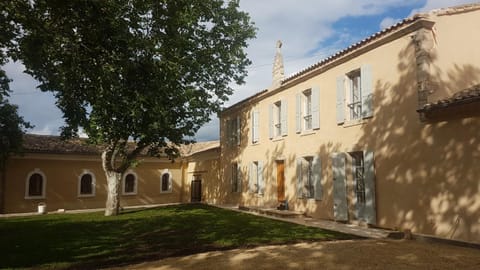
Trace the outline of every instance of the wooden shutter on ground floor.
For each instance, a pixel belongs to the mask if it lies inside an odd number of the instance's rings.
[[[251,162],[249,168],[249,174],[248,178],[249,188],[249,192],[254,193],[255,191],[255,177],[254,175],[256,167],[254,162]]]
[[[345,153],[335,153],[332,155],[333,177],[334,213],[335,220],[344,221],[348,221],[348,211],[346,191],[345,163]]]
[[[303,198],[303,186],[302,169],[302,163],[303,158],[297,158],[297,198]]]
[[[258,161],[257,171],[258,185],[258,192],[260,195],[264,195],[265,185],[263,177],[263,163],[262,161]]]
[[[317,201],[322,199],[322,189],[321,182],[322,174],[321,161],[320,156],[315,156],[313,159],[312,169],[313,173],[314,193],[314,197]]]
[[[319,98],[320,92],[320,88],[318,87],[313,87],[311,91],[311,95],[312,117],[312,129],[319,129],[320,127],[320,122],[319,124],[320,118],[320,107],[319,109],[320,103],[320,96]]]
[[[364,151],[364,171],[365,193],[365,219],[368,224],[376,224],[376,216],[375,185],[375,180],[374,157],[374,153],[369,151]]]
[[[239,163],[237,163],[237,192],[242,192],[242,179],[243,179],[242,175],[241,164]]]

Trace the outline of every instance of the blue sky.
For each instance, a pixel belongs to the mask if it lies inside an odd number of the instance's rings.
[[[417,13],[433,9],[480,1],[462,0],[344,0],[329,1],[307,0],[298,1],[292,0],[241,0],[240,5],[242,9],[248,12],[258,28],[257,38],[249,43],[247,50],[249,57],[253,62],[249,69],[249,74],[244,85],[233,87],[237,89],[225,106],[230,105],[270,86],[271,82],[271,73],[276,41],[281,39],[283,43],[282,51],[284,59],[286,76],[291,74],[317,62],[339,50],[372,34],[402,19]],[[36,126],[30,133],[43,134],[57,134],[63,123],[60,111],[56,107],[52,93],[44,93],[36,88],[37,83],[28,75],[22,73],[24,67],[19,63],[9,63],[4,67],[12,81],[11,86],[13,92],[10,98],[11,103],[19,105],[19,112],[25,119]],[[218,139],[219,131],[218,120],[214,116],[212,121],[201,128],[196,137],[197,141],[213,140]]]

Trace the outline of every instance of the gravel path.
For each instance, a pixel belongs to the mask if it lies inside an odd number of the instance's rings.
[[[165,270],[188,269],[247,269],[251,270],[262,269],[333,269],[337,270],[362,269],[480,269],[480,250],[476,249],[459,247],[442,244],[420,243],[415,241],[401,240],[351,240],[349,241],[341,241],[306,243],[290,245],[267,246],[250,249],[238,249],[227,251],[216,251],[175,258],[169,258],[162,260],[127,266],[123,269],[157,269]]]

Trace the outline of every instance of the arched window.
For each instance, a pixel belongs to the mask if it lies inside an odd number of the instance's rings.
[[[87,170],[86,170],[80,175],[79,179],[78,190],[78,195],[79,197],[83,197],[94,196],[95,194],[95,177],[93,173]]]
[[[133,172],[128,172],[124,175],[123,182],[123,194],[126,195],[133,195],[137,194],[137,175]]]
[[[164,170],[162,174],[161,175],[161,183],[160,192],[163,193],[168,193],[172,192],[172,177],[171,173],[167,170]]]
[[[45,198],[46,180],[46,178],[43,172],[38,169],[35,169],[35,170],[29,173],[26,180],[25,198],[28,199],[38,199]]]

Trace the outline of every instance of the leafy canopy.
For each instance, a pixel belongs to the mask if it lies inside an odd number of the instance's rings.
[[[232,81],[240,85],[246,75],[246,68],[250,63],[244,51],[248,40],[255,36],[255,29],[247,14],[238,10],[238,1],[204,0],[200,1],[182,0],[90,0],[67,1],[60,0],[35,0],[19,18],[22,26],[22,34],[18,36],[19,48],[17,58],[23,61],[29,74],[39,81],[41,90],[54,92],[58,107],[62,110],[66,124],[62,129],[62,135],[68,137],[77,135],[79,128],[83,128],[93,142],[117,147],[121,143],[133,138],[139,148],[148,148],[153,152],[160,146],[165,146],[168,141],[178,144],[186,142],[185,138],[194,135],[201,125],[207,122],[211,114],[219,111],[233,90],[229,85]]]

